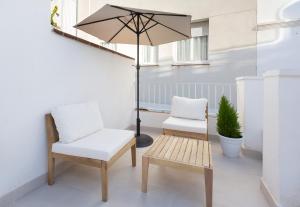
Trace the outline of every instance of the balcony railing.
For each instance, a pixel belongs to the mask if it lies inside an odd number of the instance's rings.
[[[214,114],[218,111],[218,104],[220,99],[222,95],[226,96],[235,107],[236,105],[236,85],[233,83],[214,83],[192,82],[168,83],[140,83],[140,108],[145,109],[150,111],[169,112],[170,110],[171,101],[173,96],[180,96],[194,98],[207,98],[208,100],[209,113]]]

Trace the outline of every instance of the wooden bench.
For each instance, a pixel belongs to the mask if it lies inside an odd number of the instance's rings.
[[[148,175],[149,163],[154,164],[173,167],[177,168],[181,168],[197,172],[204,173],[205,179],[206,203],[206,207],[212,207],[213,181],[213,171],[211,151],[211,144],[207,141],[181,137],[172,136],[164,135],[160,135],[155,141],[148,151],[145,152],[142,159],[142,191],[146,193],[147,191]]]

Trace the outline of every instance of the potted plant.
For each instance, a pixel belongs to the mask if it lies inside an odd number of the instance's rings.
[[[239,156],[240,154],[241,145],[242,141],[242,137],[240,129],[240,125],[238,121],[238,115],[234,107],[233,107],[225,96],[222,96],[219,105],[219,110],[217,116],[217,131],[219,135],[222,149],[225,156],[233,158]]]

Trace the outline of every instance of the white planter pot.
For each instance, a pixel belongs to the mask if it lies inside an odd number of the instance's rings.
[[[221,146],[223,151],[224,155],[231,158],[235,158],[240,156],[241,146],[242,142],[242,138],[231,138],[225,137],[221,135],[219,135],[220,139]]]

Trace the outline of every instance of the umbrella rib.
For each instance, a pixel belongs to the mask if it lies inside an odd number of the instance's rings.
[[[151,26],[146,29],[145,29],[142,31],[140,32],[143,33],[148,30],[149,30],[153,27],[159,24],[157,23],[155,23],[155,24]]]
[[[141,31],[138,32],[143,33],[143,31],[152,19],[154,16],[154,14],[151,14],[153,15],[149,18],[151,19],[148,19],[148,20],[141,30]]]
[[[113,34],[113,37],[107,42],[111,42],[123,29],[127,26],[128,28],[128,24],[132,21],[133,17],[134,19],[136,15],[134,16],[126,23],[125,23],[118,18],[116,18],[124,24],[121,28],[117,33],[116,32],[114,36]],[[132,30],[130,27],[129,28]]]
[[[135,17],[136,15],[132,18],[126,23],[119,18],[117,18],[120,22],[124,24],[124,27],[122,28],[126,27],[135,33],[137,32],[129,26],[128,25]]]
[[[135,27],[135,28],[137,32],[137,27],[136,23],[134,19],[135,18],[134,16],[133,20]],[[132,12],[131,14],[132,18],[134,15]],[[136,16],[136,15],[135,14],[135,16]]]
[[[156,22],[156,23],[161,25],[175,32],[188,38],[190,38],[190,37],[184,34],[183,33],[176,30],[168,26],[157,21],[153,19],[151,20],[155,22]],[[150,18],[142,14],[141,15],[149,19]]]
[[[147,31],[148,30],[145,30],[147,37],[151,46],[153,46],[152,42]],[[145,26],[145,25],[142,20],[140,16],[139,15],[138,19],[139,17],[142,24],[144,28]]]
[[[126,15],[124,16],[117,16],[101,20],[94,21],[86,23],[82,23],[82,24],[75,25],[75,27],[78,27],[87,25],[101,22],[110,20],[119,18],[124,17],[130,16],[131,15]]]

